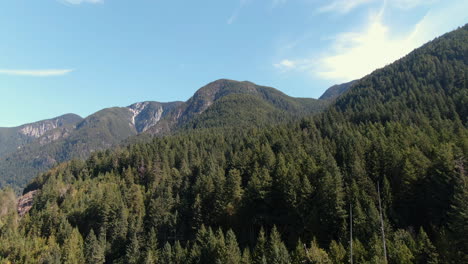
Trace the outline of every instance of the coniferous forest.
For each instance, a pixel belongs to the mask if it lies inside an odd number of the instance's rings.
[[[6,189],[0,192],[0,263],[320,263],[468,263],[468,25],[434,40],[387,67],[378,70],[358,81],[321,114],[266,127],[212,127],[184,130],[176,134],[95,153],[88,160],[73,160],[58,166],[32,180],[23,193],[35,193],[31,210],[23,216],[17,214],[14,190]]]

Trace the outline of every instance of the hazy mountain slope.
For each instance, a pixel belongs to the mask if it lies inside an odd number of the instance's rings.
[[[327,89],[324,93],[319,99],[326,100],[331,100],[336,99],[336,98],[344,93],[349,90],[349,89],[353,84],[357,82],[357,80],[355,80],[353,81],[341,84],[334,85]]]
[[[52,130],[66,126],[73,125],[82,120],[80,116],[73,114],[67,114],[52,119],[44,120],[28,124],[23,125],[18,127],[6,128],[0,128],[0,157],[8,153],[15,151],[22,146],[32,142],[43,135]]]

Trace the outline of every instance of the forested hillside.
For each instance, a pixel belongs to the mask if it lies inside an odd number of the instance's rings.
[[[322,114],[268,127],[210,127],[209,110],[203,128],[93,154],[87,161],[76,160],[58,166],[32,181],[24,192],[38,190],[31,211],[21,218],[17,214],[11,190],[1,192],[0,225],[0,261],[17,263],[318,263],[360,263],[468,263],[468,177],[466,173],[468,148],[467,110],[468,94],[468,25],[426,44],[400,60],[363,78]]]
[[[69,130],[77,123],[83,119],[81,117],[73,114],[67,114],[52,119],[39,121],[34,123],[22,125],[23,126],[4,128],[0,126],[0,157],[16,151],[26,145],[35,141],[40,138],[43,143],[56,137],[56,134]]]
[[[322,96],[318,99],[327,100],[333,100],[337,98],[349,90],[353,84],[357,82],[357,80],[356,80],[342,84],[334,85],[326,90]]]
[[[261,86],[252,83],[222,79],[213,82],[201,88],[186,102],[172,102],[168,103],[150,102],[144,102],[136,103],[128,107],[116,107],[103,109],[83,119],[70,115],[15,128],[0,128],[0,188],[10,186],[18,190],[24,188],[29,181],[38,174],[60,163],[76,158],[85,159],[93,152],[100,151],[119,145],[127,141],[137,141],[148,137],[143,135],[150,135],[163,136],[186,130],[211,127],[258,127],[285,122],[323,111],[330,102],[307,98],[292,98],[273,88]],[[18,132],[24,130],[35,135],[22,134]],[[53,123],[48,126],[44,126],[45,122]],[[137,135],[144,136],[128,139]]]

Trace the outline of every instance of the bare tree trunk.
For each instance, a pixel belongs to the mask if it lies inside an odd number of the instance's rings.
[[[378,193],[379,209],[380,215],[381,229],[383,246],[384,256],[384,262],[388,264],[387,259],[386,244],[384,227],[383,216],[381,202],[380,192],[379,183],[377,185]]]
[[[350,263],[353,264],[353,236],[352,229],[353,225],[352,216],[352,206],[350,203]]]

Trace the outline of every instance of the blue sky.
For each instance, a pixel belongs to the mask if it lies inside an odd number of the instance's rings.
[[[431,39],[468,22],[468,1],[464,0],[209,0],[189,1],[169,0],[5,0],[0,3],[0,121],[0,126],[13,126],[57,116],[66,113],[76,113],[84,117],[105,107],[130,105],[135,102],[148,100],[161,101],[187,100],[197,89],[210,82],[220,78],[252,81],[259,84],[275,87],[292,96],[317,98],[331,85],[362,77],[376,69],[390,63]]]

